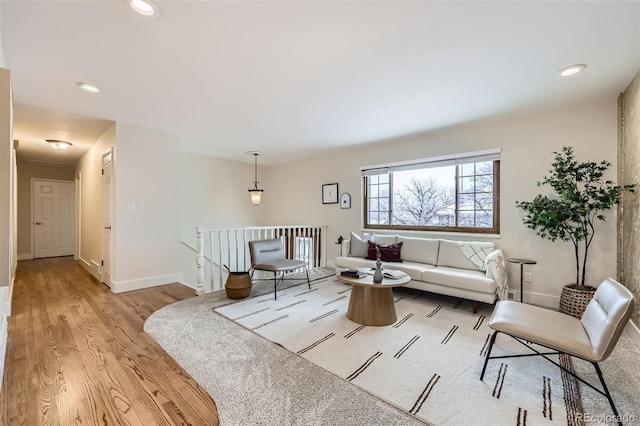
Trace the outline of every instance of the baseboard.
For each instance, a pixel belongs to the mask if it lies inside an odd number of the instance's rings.
[[[6,287],[0,288],[0,361],[0,391],[3,377],[5,358],[8,336],[8,324],[7,319],[11,312],[11,295],[13,287],[13,279],[11,285]]]
[[[25,260],[33,260],[34,258],[33,253],[24,253],[20,254],[17,254],[17,259],[18,261]]]
[[[87,261],[79,257],[78,261],[79,265],[88,272],[99,282],[101,282],[100,269],[101,269],[98,263],[94,261]]]
[[[79,265],[84,268],[87,272],[91,273],[91,269],[90,262],[87,261],[80,257],[78,260]]]
[[[640,329],[633,321],[629,321],[625,329],[629,336],[639,349],[640,349]]]
[[[124,281],[112,281],[112,285],[111,288],[114,293],[118,293],[136,290],[168,284],[179,282],[183,281],[183,273],[175,273],[173,274],[169,274],[144,278],[140,279]]]
[[[0,315],[5,315],[9,318],[11,316],[12,306],[12,295],[15,282],[15,278],[12,278],[10,286],[4,291],[3,299],[2,297],[3,302],[2,311],[0,311]]]
[[[8,336],[8,327],[7,316],[4,314],[2,314],[0,320],[0,367],[1,365],[0,372],[0,392],[2,385],[6,351]]]
[[[556,296],[542,293],[537,293],[524,291],[523,302],[530,304],[544,307],[557,310],[559,309],[560,296]],[[520,301],[520,293],[519,289],[509,289],[509,293],[513,293],[513,300]]]
[[[102,266],[98,263],[96,261],[92,260],[89,266],[91,275],[95,277],[99,282],[103,282],[102,277]]]

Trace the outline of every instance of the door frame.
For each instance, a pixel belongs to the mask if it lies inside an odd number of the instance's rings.
[[[115,200],[114,196],[115,192],[115,157],[116,159],[115,147],[111,146],[100,155],[101,185],[101,213],[100,231],[101,249],[101,256],[100,275],[99,280],[113,290],[113,278],[115,266],[114,257],[114,234],[113,230],[115,222],[114,208]],[[110,221],[111,230],[108,248],[110,272],[107,275],[104,270],[105,246],[105,235],[104,231],[105,213],[105,202],[104,164],[104,158],[111,155],[111,173],[110,196],[110,209],[111,223]]]
[[[75,223],[75,246],[74,261],[80,261],[81,245],[81,235],[82,213],[81,207],[82,205],[82,199],[81,195],[82,191],[82,173],[78,172],[75,178],[75,212],[76,216]]]
[[[31,194],[30,207],[31,239],[31,259],[35,259],[35,191],[35,182],[37,181],[52,182],[74,184],[73,180],[50,179],[44,178],[36,178],[32,177],[30,181],[30,188]],[[74,260],[78,253],[78,248],[76,244],[76,236],[74,236],[74,245],[73,252]],[[74,215],[77,211],[77,193],[74,197]],[[74,216],[74,221],[73,226],[74,232],[77,231],[77,224],[78,218]],[[74,186],[74,192],[76,189],[75,184]]]

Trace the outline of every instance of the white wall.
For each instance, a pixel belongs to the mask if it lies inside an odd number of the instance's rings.
[[[180,256],[183,274],[183,283],[196,288],[196,278],[195,250],[196,244],[196,225],[214,228],[254,226],[267,224],[265,216],[270,204],[269,200],[273,191],[266,190],[261,204],[257,206],[252,205],[247,189],[253,185],[254,167],[251,163],[233,161],[183,152],[182,159],[181,197],[180,205],[181,221],[181,239],[187,246],[181,247]],[[259,185],[264,188],[268,187],[265,168],[258,166]]]
[[[102,258],[102,177],[101,171],[102,167],[102,155],[116,144],[116,125],[114,124],[98,139],[76,164],[75,176],[80,178],[80,213],[78,218],[80,225],[80,232],[79,245],[76,249],[80,265],[94,275],[96,279],[100,278],[90,267],[92,261],[100,266]]]
[[[269,192],[265,191],[263,203],[255,207],[251,204],[247,189],[252,185],[254,170],[253,164],[227,160],[187,153],[182,153],[181,199],[180,203],[181,219],[181,239],[193,246],[195,245],[195,226],[202,226],[219,228],[224,227],[253,226],[257,224],[266,213],[268,206]],[[258,171],[261,187],[269,184],[262,180],[265,170],[260,166]]]
[[[17,260],[17,246],[16,241],[17,223],[15,219],[16,210],[15,151],[13,147],[13,122],[10,71],[0,67],[0,213],[0,263],[0,365],[3,367],[7,341],[7,317],[11,315],[11,307],[12,293],[15,276]],[[3,371],[0,371],[0,387],[2,378]]]
[[[181,170],[181,141],[179,137],[126,124],[118,123],[116,127],[115,188],[113,234],[114,254],[112,275],[113,291],[118,292],[174,282],[182,280],[182,267],[179,260],[180,244],[180,192]],[[135,211],[128,211],[131,204],[135,204]]]
[[[0,366],[4,367],[4,362],[7,340],[7,316],[10,315],[11,307],[11,284],[4,283],[6,272],[3,265],[0,270],[3,276],[0,282],[0,300]],[[0,196],[4,200],[7,196],[15,198],[15,194],[13,194],[11,180],[5,181],[4,172],[9,162],[4,162],[4,156],[11,150],[13,137],[10,131],[4,132],[12,128],[12,124],[8,125],[3,116],[2,121],[2,133],[0,137],[0,158],[2,158],[2,165],[3,175],[0,179]],[[3,221],[3,225],[0,231],[0,241],[9,242],[13,240],[10,229],[6,229]],[[0,30],[0,68],[6,68],[6,63],[2,41],[1,32]],[[10,262],[9,280],[15,279],[15,267],[10,265],[14,262]],[[5,96],[9,88],[2,85],[0,88],[0,98]],[[0,107],[4,115],[5,110],[7,106],[3,103]],[[4,368],[0,369],[0,388],[2,381],[2,375]],[[2,5],[0,2],[0,22],[1,16]],[[4,216],[8,210],[2,210]],[[11,261],[11,256],[6,259]],[[14,169],[13,164],[10,169]],[[16,257],[18,253],[13,253]]]
[[[560,150],[563,145],[575,146],[577,160],[609,160],[613,165],[610,178],[616,180],[617,104],[615,98],[607,102],[586,105],[580,108],[552,111],[540,114],[466,125],[428,134],[348,150],[339,155],[333,155],[271,167],[267,171],[271,196],[266,223],[307,223],[328,225],[328,258],[332,259],[339,254],[339,246],[332,244],[340,234],[347,238],[350,231],[360,231],[362,224],[360,166],[501,147],[501,237],[490,239],[504,250],[507,257],[524,257],[537,260],[538,264],[527,269],[533,273],[533,283],[525,283],[525,296],[529,301],[556,307],[562,286],[575,280],[572,243],[552,243],[542,239],[521,224],[521,213],[515,206],[515,201],[531,200],[540,191],[536,184],[548,171],[553,157],[552,152]],[[590,253],[588,281],[594,285],[616,273],[615,210],[608,212],[608,221],[598,228]],[[338,205],[323,205],[321,201],[321,184],[339,182],[339,193],[348,192],[352,195],[352,209],[340,209]],[[519,267],[509,264],[511,287],[519,289]],[[456,238],[486,240],[479,236]],[[454,233],[445,237],[456,239]]]
[[[4,52],[3,44],[2,39],[2,31],[0,31],[0,67],[5,68],[6,68],[6,60]],[[0,1],[0,21],[1,23],[2,13],[2,4]]]

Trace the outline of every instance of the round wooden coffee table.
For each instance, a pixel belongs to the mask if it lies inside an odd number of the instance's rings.
[[[402,286],[410,282],[411,278],[407,275],[398,279],[390,279],[384,278],[381,284],[373,284],[373,275],[367,275],[361,278],[349,277],[338,274],[337,277],[342,281],[352,285],[352,289],[347,314],[347,318],[354,322],[365,325],[374,326],[384,326],[396,323],[397,319],[392,288]]]

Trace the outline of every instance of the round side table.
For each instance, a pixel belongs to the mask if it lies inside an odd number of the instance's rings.
[[[523,283],[524,273],[523,268],[525,264],[536,264],[537,262],[533,260],[529,259],[517,258],[511,258],[507,260],[511,263],[515,263],[520,264],[520,301],[522,304],[523,300]]]

